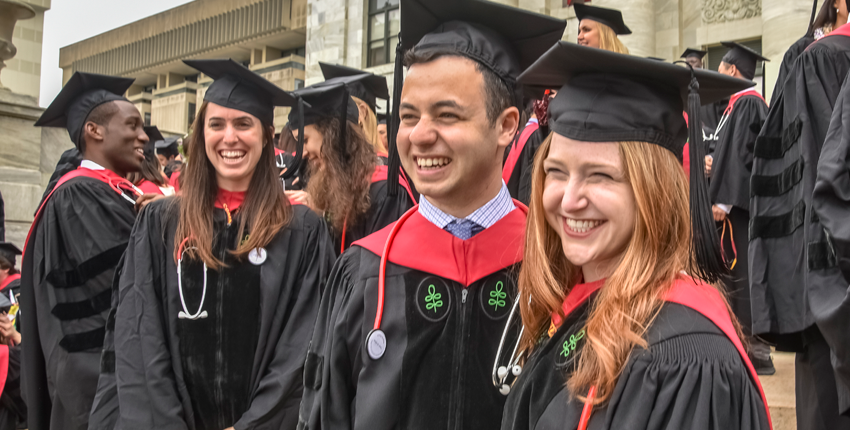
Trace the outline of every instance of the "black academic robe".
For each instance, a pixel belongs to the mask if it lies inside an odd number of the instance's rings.
[[[46,200],[32,227],[26,244],[21,273],[21,311],[24,367],[22,381],[28,407],[28,422],[30,430],[85,429],[96,390],[107,315],[111,300],[111,281],[117,264],[127,246],[135,218],[133,204],[103,181],[81,175],[58,185],[50,198]]]
[[[810,286],[809,293],[811,308],[819,329],[830,348],[832,361],[838,380],[845,386],[850,387],[850,311],[850,299],[848,293],[850,282],[850,80],[845,79],[842,89],[836,104],[817,168],[817,177],[812,200],[812,205],[825,231],[829,245],[827,258],[840,272],[843,278],[833,283]]]
[[[356,243],[340,257],[333,270],[322,304],[305,366],[305,390],[299,421],[299,429],[465,429],[469,430],[498,428],[505,399],[491,381],[491,372],[499,342],[516,294],[515,282],[524,242],[525,214],[518,208],[487,229],[465,241],[458,239],[415,212],[397,221],[403,223],[390,248],[386,270],[386,285],[380,329],[386,334],[385,353],[375,360],[366,351],[367,336],[375,325],[381,254],[392,226],[388,227]],[[512,343],[518,333],[512,331],[507,340]]]
[[[705,154],[713,154],[716,148],[716,142],[715,133],[724,111],[728,105],[730,99],[726,98],[700,107],[700,116],[702,124],[702,129],[705,147]]]
[[[755,333],[775,343],[780,350],[803,351],[802,332],[815,323],[810,308],[811,288],[821,285],[833,285],[842,280],[839,272],[826,257],[827,242],[822,227],[812,209],[812,196],[821,149],[840,88],[850,68],[850,37],[838,34],[840,29],[812,44],[797,58],[784,84],[780,102],[774,104],[754,148],[750,210],[750,238],[749,249],[753,328]]]
[[[304,361],[323,286],[334,259],[326,225],[306,206],[294,205],[292,221],[266,247],[267,257],[258,266],[248,260],[237,261],[226,253],[238,246],[238,211],[230,227],[224,210],[214,209],[215,251],[229,266],[219,271],[209,270],[205,303],[199,307],[203,293],[203,265],[187,258],[183,267],[183,289],[188,312],[195,313],[202,308],[209,316],[196,320],[178,318],[182,306],[173,246],[177,221],[176,202],[171,198],[151,203],[141,215],[131,237],[119,283],[119,300],[115,320],[115,371],[117,376],[118,418],[117,429],[159,429],[220,430],[233,425],[237,429],[295,429],[301,395]]]
[[[370,206],[367,212],[363,214],[360,220],[352,225],[347,225],[344,233],[345,241],[343,248],[343,232],[337,231],[332,232],[335,252],[339,255],[353,243],[383,228],[399,219],[402,215],[414,205],[412,198],[404,186],[400,187],[400,192],[395,196],[388,196],[387,175],[387,167],[382,165],[377,167],[372,177],[369,192]],[[400,183],[407,184],[404,179],[400,177]]]
[[[533,157],[542,140],[538,137],[546,131],[541,129],[537,122],[526,124],[517,136],[512,144],[506,154],[502,177],[512,197],[520,201],[525,205],[529,205],[530,188],[525,185],[530,185],[530,181],[527,184],[524,182],[530,180],[530,170],[533,168]]]
[[[2,389],[2,395],[0,395],[0,430],[14,430],[18,428],[26,428],[27,408],[22,396],[20,383],[21,379],[21,345],[8,347],[8,354],[7,367],[5,380]]]
[[[41,201],[42,203],[53,190],[60,179],[66,174],[78,168],[80,165],[83,159],[82,155],[76,147],[74,147],[65,151],[61,154],[53,173],[52,173],[47,186],[43,194]]]
[[[770,430],[768,412],[754,371],[749,365],[742,345],[733,343],[737,337],[725,306],[716,290],[706,285],[697,286],[689,279],[677,281],[680,287],[677,295],[688,300],[682,301],[675,299],[662,305],[656,318],[648,327],[644,337],[648,344],[647,348],[636,347],[629,356],[608,402],[592,409],[587,430],[667,430]],[[587,298],[574,304],[552,337],[544,336],[525,364],[509,395],[501,428],[505,430],[558,429],[571,430],[577,428],[585,404],[570,393],[567,382],[577,363],[587,339],[585,329],[587,318],[596,296],[594,292]],[[695,302],[711,311],[706,315],[693,308]]]

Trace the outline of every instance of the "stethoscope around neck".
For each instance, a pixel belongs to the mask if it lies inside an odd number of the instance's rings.
[[[208,269],[206,263],[203,264],[203,284],[202,295],[199,307],[196,313],[190,313],[187,307],[182,286],[182,263],[185,252],[192,250],[197,250],[197,247],[192,246],[188,247],[184,247],[190,238],[188,237],[181,242],[177,264],[178,289],[183,310],[178,313],[178,318],[193,320],[208,318],[208,313],[203,308],[207,288],[207,275]]]
[[[389,253],[394,240],[404,223],[414,214],[418,211],[419,204],[404,213],[394,225],[389,234],[382,252],[379,268],[378,287],[378,298],[375,318],[372,330],[367,334],[365,344],[367,355],[373,360],[379,360],[385,354],[387,346],[387,338],[381,327],[384,306],[385,292],[386,269]],[[517,353],[524,330],[524,325],[521,329],[519,336],[506,366],[498,366],[509,330],[518,306],[519,300],[515,300],[501,337],[492,372],[492,380],[494,387],[498,388],[501,394],[507,396],[510,392],[510,385],[506,383],[509,372],[515,377],[520,375],[522,368],[519,363],[522,355]],[[524,211],[527,215],[528,209],[523,205],[517,203],[517,208]]]

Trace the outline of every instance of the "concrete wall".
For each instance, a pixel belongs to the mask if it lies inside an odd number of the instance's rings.
[[[32,6],[36,13],[34,17],[26,20],[18,21],[15,27],[12,40],[17,49],[17,53],[14,58],[6,62],[6,66],[1,72],[2,84],[16,93],[38,98],[40,93],[40,82],[44,13],[50,5],[49,0],[41,1],[24,1]]]

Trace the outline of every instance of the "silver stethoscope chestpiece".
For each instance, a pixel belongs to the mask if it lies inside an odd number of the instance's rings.
[[[257,265],[261,265],[266,261],[267,257],[267,251],[262,247],[260,248],[256,248],[250,251],[248,255],[248,259],[252,264]]]
[[[385,333],[379,329],[373,329],[367,336],[365,345],[366,347],[367,353],[372,360],[379,360],[386,352],[387,341]]]

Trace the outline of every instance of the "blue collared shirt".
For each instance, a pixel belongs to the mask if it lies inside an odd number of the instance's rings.
[[[497,196],[475,211],[464,219],[474,222],[485,229],[490,227],[507,215],[516,208],[504,182]],[[427,198],[423,195],[420,199],[419,206],[419,211],[421,215],[441,229],[445,229],[448,224],[459,219],[442,211],[428,202]]]

